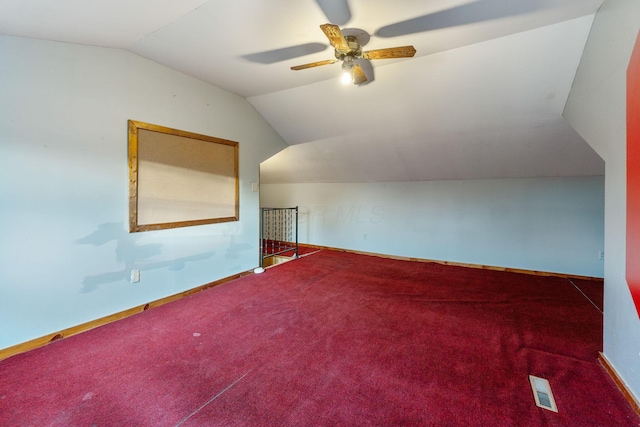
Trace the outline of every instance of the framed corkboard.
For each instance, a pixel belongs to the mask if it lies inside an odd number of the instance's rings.
[[[129,228],[131,232],[165,229],[239,220],[238,142],[217,138],[136,121],[128,120],[129,198]]]

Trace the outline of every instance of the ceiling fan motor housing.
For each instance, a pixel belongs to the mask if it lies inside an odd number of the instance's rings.
[[[360,58],[362,55],[362,50],[360,45],[356,37],[351,35],[345,36],[345,38],[350,50],[347,52],[342,52],[336,49],[335,50],[335,57],[339,60],[344,61],[346,57],[356,58]]]

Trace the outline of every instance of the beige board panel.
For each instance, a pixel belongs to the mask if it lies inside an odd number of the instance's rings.
[[[131,146],[135,148],[136,165],[130,169],[132,186],[131,193],[132,200],[131,231],[142,231],[152,229],[168,228],[234,220],[238,220],[238,186],[237,143],[137,122],[129,122],[137,127],[132,132],[130,128],[130,164],[132,163],[131,154]],[[132,133],[136,141],[131,142]]]

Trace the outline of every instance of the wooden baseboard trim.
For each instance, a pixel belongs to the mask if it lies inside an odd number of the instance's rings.
[[[469,268],[516,273],[539,276],[550,277],[556,277],[570,279],[584,280],[603,281],[603,278],[568,274],[563,273],[539,271],[511,268],[507,267],[491,266],[447,261],[410,257],[396,256],[392,255],[369,252],[346,249],[308,244],[300,244],[300,246],[344,252],[394,259],[419,262],[432,263]]]
[[[252,271],[248,271],[231,276],[185,291],[172,295],[110,315],[81,324],[22,343],[9,347],[0,350],[0,360],[44,346],[52,342],[78,334],[112,322],[123,319],[151,308],[157,307],[168,303],[202,291],[206,289],[220,285],[224,283],[253,273]]]
[[[609,375],[612,379],[618,388],[627,400],[638,416],[640,416],[640,403],[626,385],[624,381],[620,377],[616,371],[602,352],[599,352],[599,361],[605,370]]]

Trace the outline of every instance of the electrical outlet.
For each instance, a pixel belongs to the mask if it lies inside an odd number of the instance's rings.
[[[600,260],[604,260],[605,254],[603,250],[602,250],[598,252],[598,259]]]
[[[131,283],[136,283],[140,281],[140,270],[136,269],[132,269],[131,272],[130,279]]]
[[[368,240],[368,235],[367,234],[363,234],[363,240]]]

